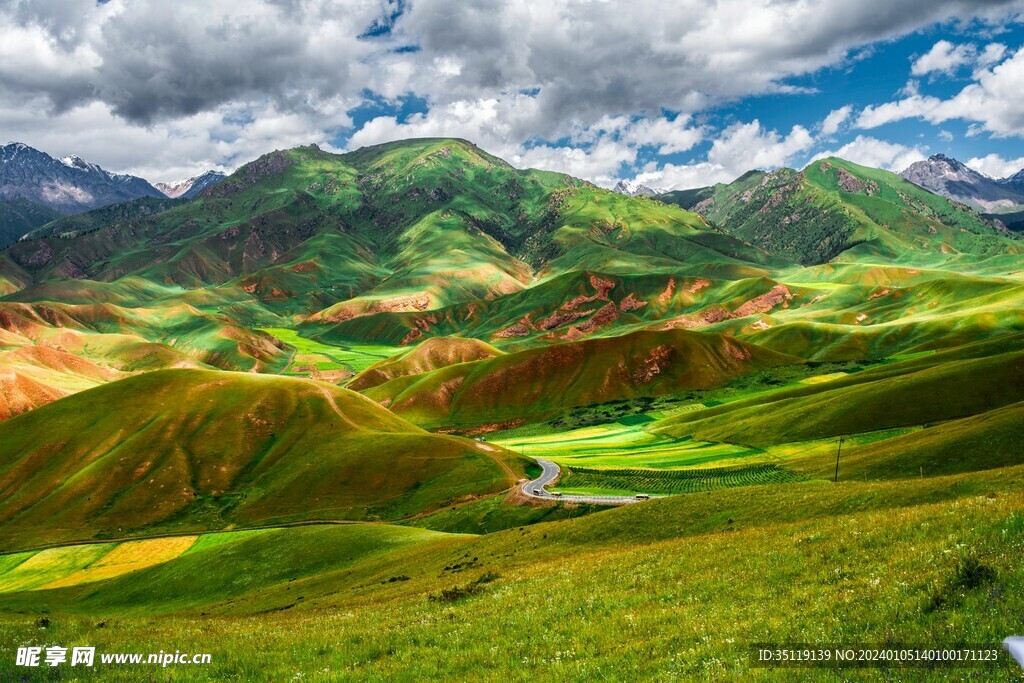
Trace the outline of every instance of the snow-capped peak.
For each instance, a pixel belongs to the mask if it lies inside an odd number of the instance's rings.
[[[112,175],[107,172],[97,165],[86,161],[77,155],[72,154],[61,158],[60,160],[65,166],[89,172],[99,173],[108,176]]]
[[[144,197],[162,197],[161,193],[143,179],[129,175],[112,174],[76,155],[69,155],[59,159],[47,153],[15,141],[0,148],[0,199],[20,197],[49,207],[61,213],[75,213],[107,205]]]
[[[644,195],[649,196],[663,194],[663,190],[657,188],[653,188],[643,184],[625,180],[620,180],[613,189],[614,192],[630,196],[637,196]]]
[[[941,154],[935,154],[927,159],[916,162],[900,173],[902,177],[919,186],[936,193],[973,206],[980,210],[991,211],[997,208],[1007,208],[1021,203],[1022,196],[1019,187],[1012,181],[1008,179],[997,181],[969,167],[957,160]]]
[[[163,183],[158,183],[154,186],[169,198],[193,198],[204,188],[225,178],[225,174],[218,171],[210,170],[190,178]]]
[[[1006,185],[1014,185],[1024,187],[1024,168],[1016,173],[1007,177],[998,180],[999,183]]]

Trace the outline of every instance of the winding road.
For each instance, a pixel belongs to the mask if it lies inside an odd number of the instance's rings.
[[[619,505],[637,503],[643,500],[630,496],[599,496],[577,495],[561,495],[557,496],[547,491],[545,487],[555,481],[560,473],[560,468],[556,463],[540,458],[535,458],[536,462],[542,467],[542,472],[538,477],[522,485],[522,491],[526,496],[552,501],[556,500],[605,505]]]

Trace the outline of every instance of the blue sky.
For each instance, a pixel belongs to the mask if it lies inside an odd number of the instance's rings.
[[[772,132],[785,141],[797,125],[809,132],[806,140],[767,158],[766,166],[791,165],[801,167],[823,153],[839,152],[852,160],[899,171],[910,162],[938,152],[970,162],[976,169],[997,177],[1014,173],[1024,164],[1024,143],[1019,130],[991,129],[973,118],[949,113],[937,118],[915,115],[888,116],[884,123],[861,118],[863,111],[914,97],[948,102],[978,82],[980,72],[996,69],[1012,58],[1024,42],[1024,28],[1016,15],[997,22],[968,17],[926,24],[908,32],[854,45],[833,63],[777,81],[781,87],[771,92],[733,96],[722,102],[688,111],[663,108],[623,114],[633,121],[688,118],[704,131],[699,140],[683,151],[663,153],[656,140],[636,146],[634,157],[587,171],[537,156],[538,166],[578,173],[607,186],[619,178],[634,179],[665,187],[684,187],[730,179],[745,170],[740,160],[708,169],[708,154],[732,127],[759,124],[759,137],[770,146]],[[410,92],[390,101],[378,98],[353,111],[353,128],[340,132],[331,142],[340,148],[401,137],[401,129],[417,135],[430,115],[431,102]],[[539,135],[523,141],[523,149],[557,149],[591,154],[599,142],[581,142],[570,135],[547,137]],[[376,119],[391,119],[388,133],[376,139],[360,133]],[[832,127],[822,124],[830,114],[844,120]],[[664,173],[665,168],[691,168],[694,172]],[[473,138],[472,125],[468,132],[452,132]],[[537,96],[543,87],[529,92]]]
[[[858,110],[870,105],[897,99],[910,80],[917,81],[922,93],[945,99],[952,97],[972,82],[970,68],[963,67],[950,74],[911,75],[913,61],[931,50],[941,39],[954,44],[1004,44],[1013,52],[1024,43],[1024,27],[1014,23],[993,36],[990,29],[977,25],[964,29],[949,25],[918,31],[896,40],[877,43],[864,51],[864,56],[836,67],[823,69],[811,75],[793,79],[791,83],[815,91],[807,95],[782,95],[749,98],[721,109],[713,114],[719,121],[759,119],[769,128],[785,128],[795,123],[812,126],[834,110],[849,104]],[[925,148],[931,153],[939,152],[965,160],[995,152],[1013,158],[1024,156],[1024,141],[1019,137],[1002,137],[994,140],[990,134],[968,135],[969,122],[955,119],[935,125],[917,118],[886,124],[872,130],[872,134],[893,142]],[[847,128],[835,138],[842,144],[851,140],[858,131]],[[953,135],[952,141],[939,134],[943,131]]]
[[[229,170],[269,150],[314,142],[338,151],[414,136],[463,136],[517,165],[563,171],[608,186],[623,178],[666,188],[689,187],[730,180],[752,167],[802,166],[821,154],[838,153],[859,163],[895,169],[940,151],[995,177],[1024,167],[1024,22],[1024,0],[822,0],[812,3],[796,0],[683,0],[670,4],[648,0],[501,0],[317,0],[232,2],[111,0],[81,12],[60,3],[17,3],[0,6],[0,131],[57,156],[74,152],[107,168],[164,181],[214,168]]]
[[[960,68],[950,74],[933,74],[924,78],[912,76],[910,67],[917,58],[929,52],[937,42],[944,40],[954,44],[977,44],[1002,43],[1015,50],[1024,43],[1024,26],[1017,24],[1001,27],[998,34],[981,24],[964,27],[948,24],[933,26],[896,39],[870,44],[839,65],[823,68],[809,75],[788,79],[787,83],[807,90],[807,94],[774,94],[747,97],[701,112],[701,120],[722,129],[733,123],[759,120],[767,129],[786,130],[797,124],[811,128],[833,111],[851,104],[855,109],[896,99],[911,79],[917,81],[922,92],[942,98],[952,97],[972,81],[970,68]],[[994,140],[990,135],[967,135],[969,122],[954,120],[937,125],[920,120],[905,120],[887,124],[874,130],[876,134],[890,141],[962,158],[980,157],[997,150],[1007,157],[1024,157],[1024,139],[1011,137]],[[411,93],[389,101],[367,92],[367,101],[351,111],[353,128],[338,133],[331,143],[344,148],[353,132],[375,117],[392,116],[404,125],[412,115],[429,112],[429,102]],[[659,159],[672,163],[692,163],[705,156],[712,143],[709,138],[686,153],[658,155],[646,147],[639,162]],[[857,130],[847,127],[833,138],[842,145],[856,137]],[[952,140],[938,136],[943,130],[954,136]],[[627,163],[622,170],[627,174],[634,166]],[[676,116],[678,112],[662,110],[666,116]],[[568,143],[563,139],[548,142]]]

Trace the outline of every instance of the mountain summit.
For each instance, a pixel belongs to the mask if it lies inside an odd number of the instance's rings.
[[[201,174],[190,178],[164,183],[157,183],[154,187],[170,198],[178,198],[191,199],[197,196],[205,188],[226,178],[226,174],[218,171],[209,170]]]
[[[161,193],[146,181],[134,176],[110,173],[99,166],[74,155],[58,159],[22,143],[10,143],[0,148],[0,200],[10,200],[18,198],[42,205],[63,214],[70,214],[141,197],[162,197]]]
[[[641,183],[634,183],[630,181],[621,180],[614,186],[613,191],[617,193],[629,196],[652,196],[662,194],[667,191],[661,189],[653,188]]]
[[[1024,168],[1015,174],[998,180],[997,182],[1001,185],[1008,187],[1024,195]]]
[[[998,181],[976,171],[957,160],[941,154],[935,154],[928,159],[914,163],[900,174],[904,178],[928,190],[986,211],[1002,208],[1007,208],[1024,202],[1024,185],[1003,181]]]

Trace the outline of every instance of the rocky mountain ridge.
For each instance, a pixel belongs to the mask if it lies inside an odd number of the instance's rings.
[[[170,199],[178,198],[191,199],[196,197],[206,188],[224,179],[228,176],[220,171],[209,170],[203,173],[193,177],[165,183],[158,183],[154,186]]]
[[[142,197],[163,197],[162,193],[145,180],[131,175],[111,173],[74,155],[58,159],[22,143],[10,143],[0,148],[0,200],[23,199],[49,208],[62,214],[71,214]]]
[[[936,154],[925,160],[916,162],[900,173],[902,177],[928,190],[984,211],[993,211],[1013,207],[1024,203],[1024,169],[1011,177],[1003,179],[995,179],[978,172],[959,161],[942,154]]]

